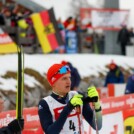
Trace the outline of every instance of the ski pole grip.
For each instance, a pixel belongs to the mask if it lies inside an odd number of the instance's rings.
[[[97,102],[98,100],[98,96],[93,97],[91,98],[92,102]]]
[[[97,102],[98,100],[98,96],[96,96],[91,98],[89,97],[82,98],[82,101],[87,103],[92,102]]]

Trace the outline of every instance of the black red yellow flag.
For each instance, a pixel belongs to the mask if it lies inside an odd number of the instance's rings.
[[[35,29],[40,43],[42,47],[44,53],[48,53],[58,48],[60,46],[58,45],[63,45],[63,43],[61,35],[58,28],[57,21],[56,21],[53,9],[52,7],[50,10],[42,11],[39,13],[35,13],[31,15],[31,16],[33,23]]]

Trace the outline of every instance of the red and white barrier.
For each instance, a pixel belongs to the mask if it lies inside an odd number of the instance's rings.
[[[101,99],[109,97],[114,97],[123,96],[125,91],[126,84],[108,84],[108,86],[107,87],[103,87],[97,88],[98,92],[99,92],[100,96]]]
[[[128,95],[117,97],[111,97],[103,99],[102,98],[101,104],[102,104],[103,122],[103,126],[101,130],[100,129],[99,134],[132,134],[133,131],[134,133],[134,94],[130,94],[132,95]],[[89,130],[89,133],[86,134],[96,134],[96,130],[95,132],[90,126],[90,129],[86,129]]]
[[[99,134],[125,134],[127,133],[132,134],[132,131],[134,131],[134,94],[132,94],[123,96],[117,97],[113,97],[105,98],[101,100],[102,109],[103,117],[103,124],[102,128],[99,132]],[[23,134],[43,134],[43,132],[41,128],[37,111],[37,107],[32,107],[34,108],[28,108],[24,109],[23,113],[24,117],[25,123]],[[15,118],[15,110],[11,111],[9,111],[0,113],[0,127],[7,125],[9,122]],[[84,119],[84,127],[85,133],[83,134],[96,134],[94,130],[90,127],[86,121]]]

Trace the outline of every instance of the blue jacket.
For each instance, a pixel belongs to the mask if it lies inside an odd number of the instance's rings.
[[[126,85],[125,94],[127,94],[134,93],[134,73],[133,75],[129,77]]]
[[[104,85],[106,88],[107,84],[116,83],[124,83],[124,75],[123,74],[117,66],[116,69],[112,70],[109,71],[106,77],[105,83]]]
[[[78,71],[75,67],[73,67],[71,63],[68,63],[69,66],[71,70],[71,90],[75,89],[74,88],[74,87],[78,87],[80,83],[81,79],[80,75]]]

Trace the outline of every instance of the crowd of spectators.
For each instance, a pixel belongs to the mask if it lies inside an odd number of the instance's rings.
[[[59,49],[52,52],[57,53],[67,53],[65,45],[68,45],[66,39],[65,41],[66,35],[66,31],[72,31],[76,33],[77,37],[77,46],[78,50],[75,52],[85,52],[80,49],[86,49],[88,53],[95,53],[104,54],[105,52],[105,40],[104,31],[99,29],[100,30],[93,30],[92,27],[92,23],[84,24],[81,22],[79,18],[75,18],[71,16],[70,16],[64,21],[62,21],[60,17],[57,21],[57,23],[58,27],[61,33],[63,39],[65,43],[64,46],[57,48]],[[37,37],[34,30],[32,21],[30,17],[30,16],[33,12],[30,10],[24,7],[14,3],[8,3],[5,5],[0,7],[0,26],[17,27],[18,27],[23,30],[19,33],[20,38],[24,38],[26,37],[32,39],[37,39]],[[117,41],[120,44],[121,48],[121,53],[122,55],[126,55],[126,45],[129,45],[134,43],[133,41],[134,35],[133,28],[128,29],[126,26],[127,25],[122,25],[122,27],[118,34]],[[31,44],[25,43],[27,44],[21,44],[24,46],[34,46]],[[9,34],[12,37],[16,35],[14,34]],[[83,35],[86,34],[89,36],[79,36],[83,34]],[[35,44],[39,41],[36,40],[34,44]],[[70,40],[69,44],[71,42]],[[39,46],[41,45],[39,44],[38,44]]]
[[[32,39],[36,38],[36,36],[30,16],[33,12],[28,9],[25,8],[21,6],[14,3],[10,4],[6,4],[6,5],[1,7],[0,10],[0,26],[17,27],[21,28],[22,30],[22,32],[18,35],[23,38],[25,37],[32,38]],[[63,22],[60,17],[57,21],[58,27],[61,33],[62,37],[65,43],[66,30],[67,31],[71,31],[76,32],[77,37],[78,41],[77,46],[78,48],[80,44],[81,46],[80,33],[82,33],[89,34],[88,38],[86,35],[85,39],[86,45],[83,45],[84,48],[88,49],[92,49],[91,52],[95,52],[94,44],[96,44],[96,42],[94,42],[94,38],[95,36],[95,41],[97,37],[99,42],[98,41],[99,46],[98,46],[99,50],[101,48],[100,53],[104,53],[104,49],[103,47],[99,47],[101,45],[99,44],[104,44],[104,36],[100,36],[104,33],[100,33],[96,36],[95,32],[91,29],[91,23],[84,26],[84,27],[82,26],[80,21],[78,18],[74,18],[71,16],[70,16]],[[66,50],[62,51],[61,52],[60,49],[53,52],[63,53],[66,53]],[[22,44],[25,46],[33,45],[31,44]],[[11,37],[15,35],[12,34],[9,34]],[[80,50],[76,51],[79,52],[80,52]],[[66,44],[67,43],[63,44],[66,45]],[[103,50],[101,49],[103,48]]]
[[[133,73],[128,76],[127,80],[125,80],[125,76],[121,68],[112,60],[110,64],[108,65],[109,71],[107,72],[104,84],[104,87],[107,87],[109,83],[110,84],[122,84],[126,83],[125,87],[125,91],[124,94],[130,94],[134,93],[134,75]]]
[[[18,25],[18,23],[17,25],[18,20],[25,18],[32,13],[31,11],[19,5],[15,4],[9,4],[2,6],[0,9],[0,25],[4,25],[14,27]]]
[[[33,27],[32,22],[30,17],[30,13],[31,15],[32,13],[33,12],[28,9],[24,7],[17,4],[12,3],[8,3],[5,5],[0,7],[0,26],[3,27],[7,27],[7,29],[18,27],[21,29],[22,29],[23,32],[20,32],[19,36],[22,37],[27,37],[32,38],[36,36],[30,31],[33,31]],[[9,33],[11,32],[8,33],[13,40],[15,41],[18,40],[14,38],[19,35],[16,35],[17,32],[11,33],[13,32]],[[25,45],[30,45],[28,44],[22,44]],[[24,29],[25,31],[25,32],[23,31]]]

